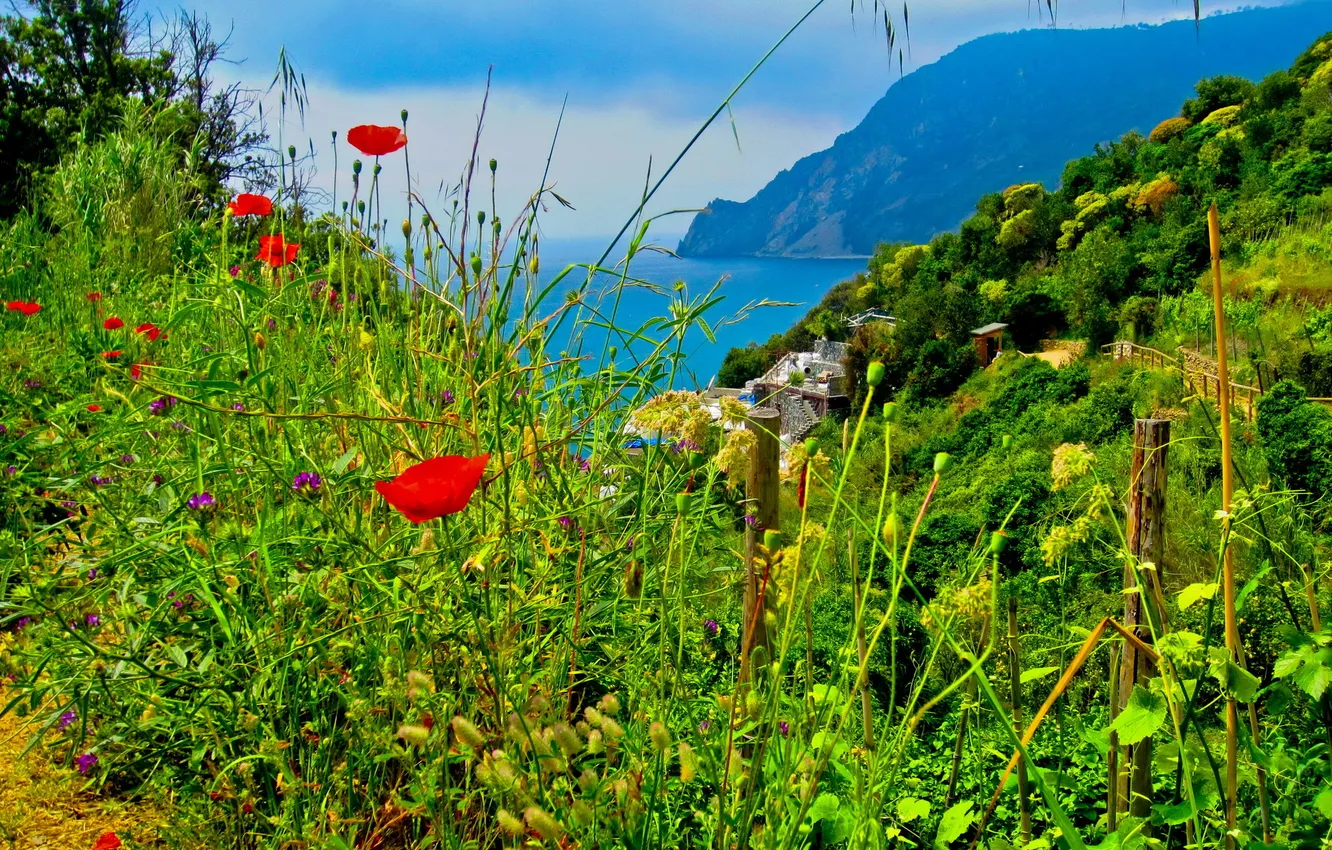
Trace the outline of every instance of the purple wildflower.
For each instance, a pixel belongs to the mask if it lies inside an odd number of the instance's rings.
[[[85,752],[74,759],[75,765],[80,773],[85,775],[89,773],[95,768],[98,763],[97,756],[89,752]]]
[[[787,737],[789,734],[789,725],[787,721],[781,721],[778,723],[780,732],[783,737]]]
[[[590,471],[590,460],[585,458],[580,461],[579,466],[580,470],[585,473]]]
[[[673,454],[679,454],[683,451],[687,450],[692,451],[700,451],[699,445],[691,440],[687,439],[681,439],[671,444],[671,450]]]
[[[246,409],[244,403],[238,402],[233,404],[231,409],[238,412],[242,412]]]
[[[216,506],[216,500],[212,494],[206,491],[203,491],[191,497],[187,503],[190,508],[196,510],[201,510],[210,509]]]
[[[269,318],[266,323],[267,329],[272,330],[276,328],[276,324],[275,319]]]
[[[705,629],[711,637],[716,637],[719,632],[720,627],[718,622],[713,619],[709,619],[704,622],[704,627]]]
[[[211,346],[207,345],[203,345],[201,350],[205,353],[210,353],[212,349],[211,350]]]
[[[238,278],[241,272],[241,267],[237,265],[233,265],[229,270],[229,273],[232,278]]]
[[[21,630],[25,627],[33,622],[32,617],[24,616],[17,620],[14,627],[15,631]]]
[[[155,485],[160,485],[164,483],[164,479],[162,475],[158,474],[153,474],[152,480]]]
[[[176,420],[171,424],[172,429],[181,432],[186,432],[192,430],[181,420]]]
[[[73,500],[64,500],[59,504],[66,509],[71,510],[77,507],[77,502]]]
[[[7,431],[6,426],[0,423],[0,436],[6,435]]]
[[[18,470],[16,466],[11,465],[6,468],[5,472],[7,476],[13,476],[17,475]]]
[[[26,379],[23,386],[27,389],[36,389],[41,387],[42,385],[40,381],[33,379]]]
[[[122,464],[128,465],[135,463],[135,457],[131,454],[123,454],[120,459]]]
[[[455,399],[453,392],[448,389],[444,389],[441,394],[441,400],[443,404],[448,405],[453,403]]]
[[[100,617],[96,614],[88,614],[86,618],[86,624],[90,627],[96,627],[100,625]]]
[[[752,514],[745,514],[744,521],[746,525],[752,528],[757,528],[757,519],[756,515]]]
[[[148,406],[149,410],[152,415],[158,415],[168,407],[176,405],[178,400],[174,397],[170,396],[166,396],[150,401]]]
[[[570,518],[566,516],[567,517],[560,517],[558,520],[559,524],[567,531],[571,526],[572,522]]]
[[[707,733],[710,728],[710,720],[705,719],[700,722],[699,727],[700,734]]]
[[[89,569],[87,575],[88,580],[95,580],[98,575],[98,569],[94,567]]]
[[[58,723],[58,730],[63,732],[76,722],[78,718],[77,712],[71,709],[61,714]]]
[[[110,477],[106,477],[94,474],[90,476],[90,482],[97,486],[104,486],[113,483],[113,479]]]
[[[303,472],[296,475],[293,480],[291,489],[297,491],[307,490],[311,493],[317,492],[320,488],[322,484],[322,479],[317,473],[311,472]]]

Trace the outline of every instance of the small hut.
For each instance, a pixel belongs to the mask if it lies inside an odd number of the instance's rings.
[[[985,325],[971,331],[978,361],[981,368],[987,367],[1002,351],[1002,342],[1003,330],[1009,325],[995,322]]]

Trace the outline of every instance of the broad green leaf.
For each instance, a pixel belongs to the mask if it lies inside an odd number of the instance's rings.
[[[1314,798],[1314,805],[1325,818],[1332,820],[1332,788],[1325,788]]]
[[[1256,700],[1261,683],[1258,678],[1232,661],[1229,653],[1224,647],[1212,647],[1209,653],[1211,662],[1209,671],[1224,691],[1234,696],[1240,702],[1251,703]]]
[[[1118,733],[1120,746],[1126,746],[1134,744],[1153,734],[1164,722],[1167,711],[1167,705],[1164,695],[1150,690],[1144,686],[1135,684],[1124,709],[1109,726],[1110,730]]]
[[[836,817],[839,807],[839,800],[836,794],[828,793],[822,793],[811,806],[809,812],[810,823],[815,823],[826,818]]]
[[[942,817],[934,843],[935,849],[944,848],[963,835],[976,818],[976,814],[972,811],[973,803],[969,801],[964,801],[956,804],[947,810]]]
[[[1273,674],[1276,678],[1289,678],[1314,700],[1319,700],[1332,682],[1332,650],[1318,648],[1312,645],[1307,645],[1284,654],[1274,663]]]
[[[1184,611],[1201,600],[1210,599],[1215,595],[1218,588],[1217,583],[1194,583],[1183,589],[1177,596],[1177,601],[1179,609]]]
[[[354,446],[336,460],[332,468],[333,473],[339,475],[344,473],[351,462],[357,456],[358,448]]]
[[[825,818],[822,822],[823,846],[831,846],[842,843],[851,837],[856,827],[856,819],[850,811],[840,810],[834,818]]]
[[[1030,669],[1022,672],[1020,678],[1021,684],[1026,684],[1043,678],[1059,671],[1060,667],[1055,666]]]
[[[1237,612],[1243,612],[1247,599],[1257,588],[1265,577],[1272,569],[1272,565],[1269,561],[1265,561],[1263,565],[1243,587],[1239,591],[1236,596],[1235,605]]]
[[[923,818],[928,816],[931,810],[931,805],[928,801],[912,797],[904,797],[897,800],[896,808],[898,820],[902,823],[907,823],[918,818]]]

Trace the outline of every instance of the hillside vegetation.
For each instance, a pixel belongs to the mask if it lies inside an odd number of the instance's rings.
[[[115,128],[29,170],[35,185],[0,237],[0,709],[34,722],[31,757],[68,766],[87,791],[172,812],[103,835],[96,847],[368,848],[1110,848],[1322,847],[1332,832],[1332,651],[1325,488],[1332,480],[1332,413],[1276,374],[1252,424],[1235,417],[1236,498],[1224,512],[1219,411],[1170,373],[1094,357],[1061,370],[1015,356],[977,373],[958,353],[968,288],[1003,279],[985,310],[1025,309],[1090,331],[1139,293],[1186,299],[1203,260],[1192,215],[1222,196],[1230,223],[1257,198],[1286,198],[1255,233],[1294,245],[1284,216],[1320,207],[1322,151],[1310,141],[1326,105],[1332,38],[1322,38],[1287,75],[1252,88],[1226,79],[1201,86],[1186,128],[1166,142],[1127,139],[1069,170],[1083,185],[1071,198],[1024,186],[985,200],[972,227],[927,246],[888,249],[837,298],[889,305],[945,331],[915,344],[905,318],[899,336],[855,340],[856,407],[786,452],[777,502],[759,496],[754,414],[728,397],[716,409],[674,384],[685,335],[707,330],[720,293],[675,286],[666,316],[607,335],[650,230],[632,229],[619,284],[601,293],[588,265],[543,269],[539,237],[545,192],[513,211],[489,206],[508,166],[480,153],[451,192],[458,205],[387,223],[376,192],[380,169],[405,168],[411,122],[339,128],[338,207],[314,209],[293,156],[278,156],[273,197],[244,192],[220,208],[169,129],[171,104],[122,91]],[[1162,558],[1144,562],[1125,536],[1134,417],[1171,419]],[[1107,687],[1129,642],[1105,624],[1137,598],[1145,617],[1130,634],[1159,658],[1112,698]],[[1086,313],[1038,312],[1032,299],[1062,297],[1052,280],[1086,282]],[[1106,292],[1091,283],[1105,243],[1124,256],[1125,288]],[[1228,188],[1198,163],[1233,144],[1241,155]],[[1103,215],[1065,229],[1078,198],[1105,195]],[[1234,597],[1242,652],[1226,650],[1222,600]],[[1286,263],[1287,250],[1261,247],[1248,261]],[[1137,261],[1129,243],[1174,259]],[[653,438],[631,448],[624,426]],[[1261,173],[1271,191],[1243,194]]]

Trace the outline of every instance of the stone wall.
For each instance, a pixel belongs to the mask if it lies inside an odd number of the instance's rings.
[[[1212,375],[1217,375],[1217,364],[1215,359],[1183,346],[1177,348],[1177,353],[1185,372],[1194,372]]]

